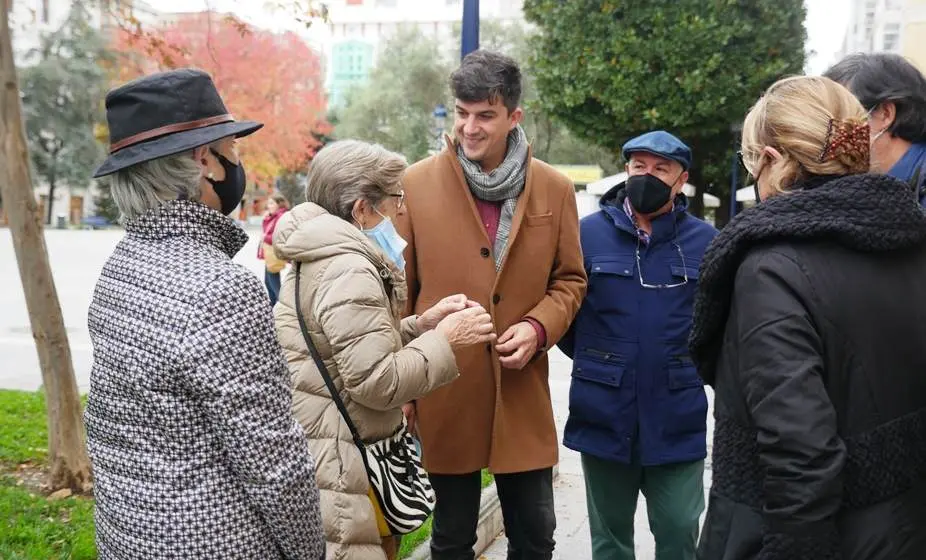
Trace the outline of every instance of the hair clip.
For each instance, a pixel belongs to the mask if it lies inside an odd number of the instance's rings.
[[[818,161],[822,163],[835,160],[845,154],[851,154],[860,159],[869,157],[870,145],[870,128],[867,122],[836,121],[830,118],[826,139]]]

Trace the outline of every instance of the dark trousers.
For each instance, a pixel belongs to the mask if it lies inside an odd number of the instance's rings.
[[[503,514],[505,531],[508,541],[508,560],[551,560],[555,545],[553,537],[556,523],[555,518],[552,482],[552,467],[540,470],[517,473],[495,475],[495,482]],[[430,478],[437,500],[434,514],[431,541],[431,560],[473,560],[477,538],[476,531],[480,513],[481,473],[477,472],[460,475],[431,474]]]
[[[281,287],[281,277],[280,273],[272,273],[265,269],[265,285],[268,291],[271,307],[275,305],[277,301]]]

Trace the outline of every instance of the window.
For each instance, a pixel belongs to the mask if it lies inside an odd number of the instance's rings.
[[[882,46],[883,50],[888,51],[896,50],[899,46],[900,32],[900,25],[896,23],[885,25],[882,41]]]

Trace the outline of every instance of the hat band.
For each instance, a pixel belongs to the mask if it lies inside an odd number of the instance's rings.
[[[229,113],[224,114],[197,120],[167,125],[143,132],[123,139],[110,145],[110,154],[122,149],[145,141],[159,136],[196,129],[227,122],[234,122],[234,117]]]

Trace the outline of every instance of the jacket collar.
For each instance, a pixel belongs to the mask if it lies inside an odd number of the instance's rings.
[[[244,247],[249,238],[248,234],[232,219],[200,203],[187,200],[172,200],[125,223],[125,231],[132,236],[144,239],[163,239],[173,237],[186,237],[214,247],[232,258]]]
[[[374,265],[383,280],[404,286],[405,273],[394,264],[379,247],[354,225],[329,213],[323,208],[313,203],[308,202],[299,205],[284,214],[277,223],[274,235],[274,247],[280,257],[292,261],[310,262],[319,261],[347,253],[353,253],[364,257]]]

